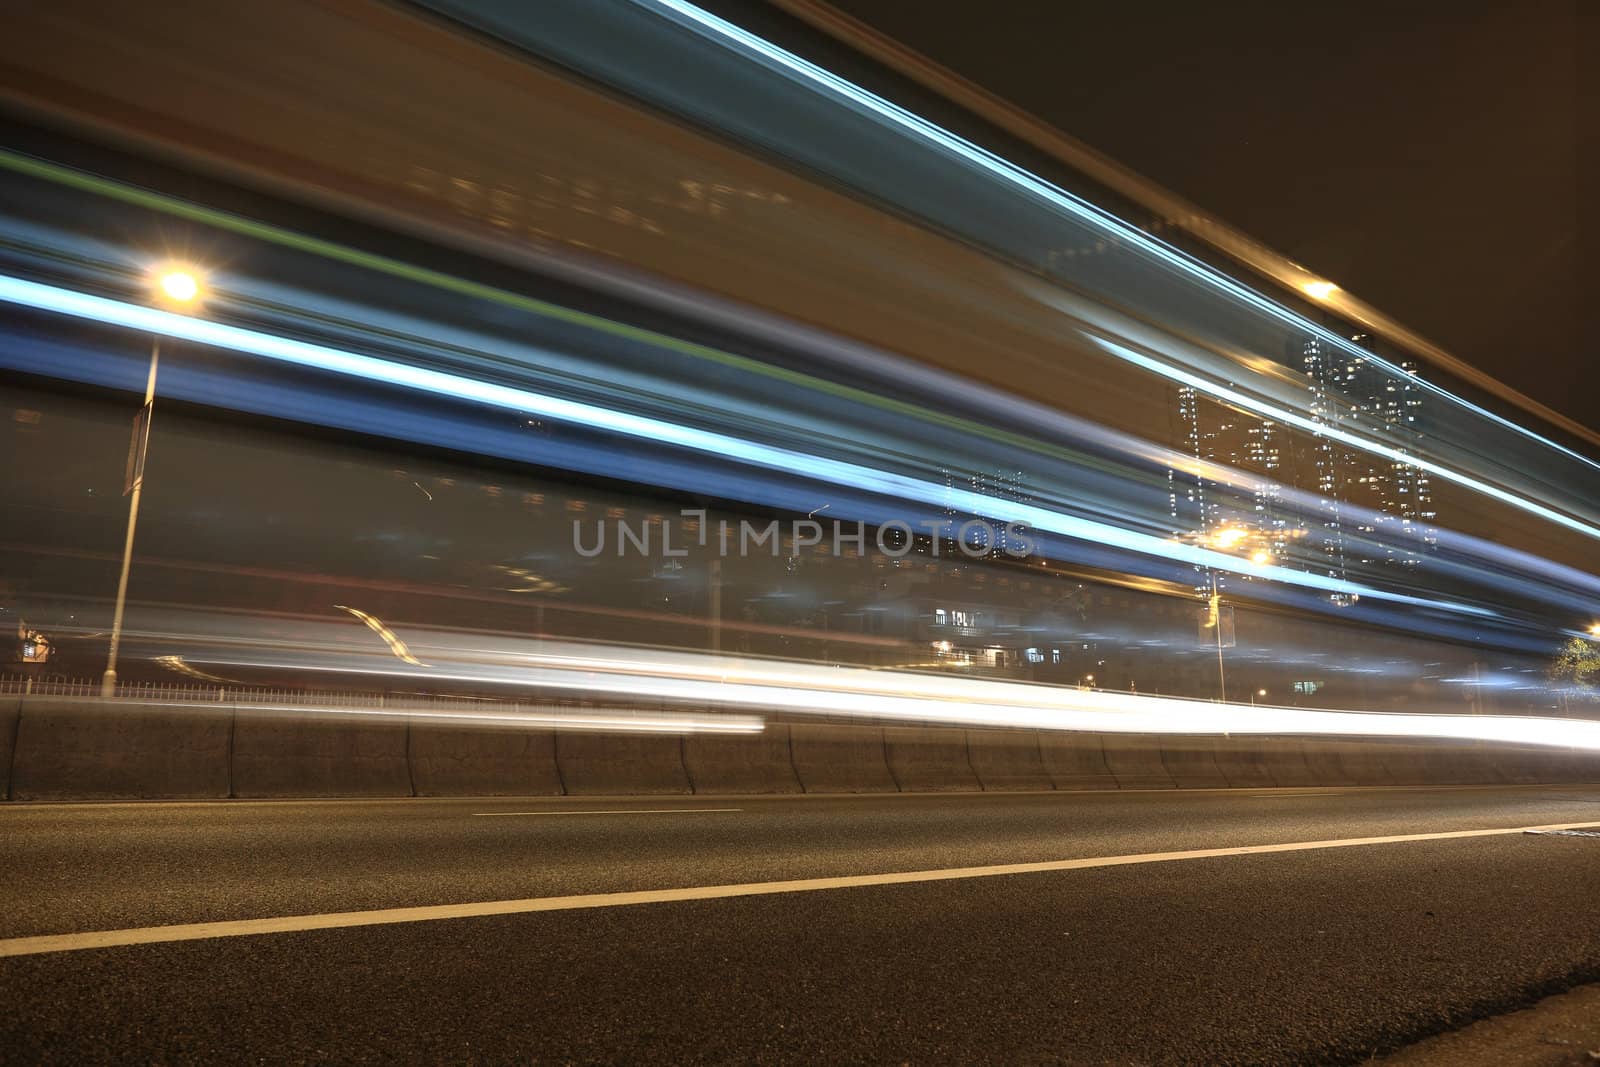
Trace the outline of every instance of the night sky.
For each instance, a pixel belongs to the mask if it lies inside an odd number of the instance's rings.
[[[917,0],[835,0],[837,6],[1184,196],[1390,314],[1466,361],[1591,426],[1600,425],[1600,387],[1587,362],[1595,353],[1595,266],[1594,207],[1584,206],[1587,239],[1579,234],[1580,204],[1600,204],[1600,177],[1596,171],[1595,47],[1584,67],[1579,34],[1600,48],[1600,2],[1578,15],[1586,0],[1349,0],[1336,4],[1150,2],[959,4]]]

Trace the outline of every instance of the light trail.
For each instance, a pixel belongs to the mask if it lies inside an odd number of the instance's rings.
[[[1150,180],[1105,157],[1092,148],[820,0],[773,0],[776,6],[1014,136],[1064,162],[1106,188],[1149,209],[1153,213],[1289,289],[1302,291],[1317,278],[1303,267]],[[1427,361],[1592,445],[1600,446],[1600,434],[1461,361],[1375,308],[1345,292],[1336,292],[1337,311],[1378,335],[1388,337]]]
[[[863,488],[879,494],[983,514],[993,511],[995,500],[983,494],[669,422],[442,371],[409,365],[254,330],[7,276],[0,276],[0,301],[144,332],[153,333],[352,377],[597,428],[657,444],[667,444],[706,455],[729,458],[807,479]],[[1016,503],[1006,506],[1016,521],[1041,531],[1148,555],[1325,591],[1492,619],[1495,613],[1470,605],[1416,596],[1248,559],[1026,504]]]
[[[659,701],[709,707],[947,725],[1038,729],[1051,731],[1190,735],[1319,736],[1477,741],[1600,751],[1600,721],[1523,716],[1369,712],[1228,703],[947,675],[924,675],[867,668],[773,660],[748,660],[706,654],[474,635],[472,647],[463,647],[460,636],[426,631],[412,639],[435,666],[411,672],[374,664],[372,655],[328,653],[311,649],[272,656],[244,651],[196,657],[209,664],[262,669],[291,670],[440,684],[467,684],[603,694],[614,699]]]
[[[485,300],[636,341],[661,346],[686,357],[710,361],[821,393],[899,413],[941,427],[1099,470],[1093,454],[1054,445],[1037,434],[1024,434],[927,408],[636,327],[329,242],[0,149],[0,167],[122,203],[126,203],[448,292]],[[1032,416],[1086,444],[1098,444],[1153,464],[1161,464],[1238,489],[1253,490],[1258,479],[1085,421],[1008,396],[1007,413],[1014,419],[1024,407]],[[1542,598],[1557,609],[1587,614],[1589,604],[1578,592],[1600,590],[1600,579],[1550,561],[1449,530],[1439,530],[1440,543],[1484,559],[1548,575]],[[1350,446],[1423,467],[1430,462],[1340,429],[1339,438]],[[1278,486],[1285,499],[1307,509],[1318,507],[1319,498],[1289,486]],[[1179,371],[1169,365],[1134,359],[1135,365],[1174,380]],[[1273,412],[1288,423],[1296,420],[1284,410],[1252,398],[1253,410]],[[1203,379],[1184,378],[1212,396],[1234,403]],[[1497,568],[1479,568],[1473,573],[1505,588]],[[1441,464],[1428,468],[1459,484],[1461,476]],[[292,294],[292,306],[307,305],[313,294]],[[856,356],[884,361],[885,355],[862,350]],[[1127,345],[1106,350],[1126,360]],[[911,364],[900,369],[926,375],[932,372]],[[408,323],[413,332],[430,325],[419,321]],[[1091,340],[1103,348],[1109,343],[1090,334]],[[474,338],[474,349],[481,348],[487,339]],[[126,260],[108,249],[99,254]],[[1490,484],[1490,495],[1506,492]],[[979,388],[968,384],[965,396]],[[1352,515],[1364,514],[1352,505]]]
[[[754,734],[766,729],[764,721],[756,717],[724,714],[698,715],[666,711],[635,715],[599,711],[592,713],[569,709],[450,710],[416,705],[370,706],[267,700],[177,700],[138,696],[126,702],[144,708],[155,706],[196,714],[217,712],[270,714],[289,716],[376,719],[431,722],[438,725],[570,729],[592,732],[667,734],[709,733],[716,734]],[[121,698],[108,698],[95,705],[112,716],[124,702]]]
[[[1466,474],[1411,453],[1349,433],[1337,427],[1259,400],[1249,395],[1155,359],[1117,342],[1086,333],[1087,337],[1110,354],[1148,371],[1195,388],[1211,396],[1272,419],[1276,419],[1315,434],[1333,438],[1353,447],[1396,462],[1418,467],[1442,478],[1592,538],[1600,539],[1600,528]]]
[[[347,612],[378,634],[398,659],[414,666],[426,666],[413,656],[406,645],[385,623],[364,611],[344,605],[334,605],[334,607]]]
[[[1232,279],[1165,242],[1011,162],[855,84],[685,0],[631,0],[635,5],[710,39],[719,41],[727,49],[757,58],[768,69],[775,67],[827,94],[859,106],[917,138],[953,154],[1058,209],[1101,229],[1113,240],[1123,241],[1209,286],[1289,326],[1312,335],[1339,350],[1373,364],[1398,377],[1411,377],[1401,368]],[[1423,379],[1413,379],[1428,391],[1531,440],[1599,471],[1599,462]]]

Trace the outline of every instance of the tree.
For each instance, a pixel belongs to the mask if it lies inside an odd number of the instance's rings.
[[[1600,643],[1581,637],[1572,637],[1559,651],[1554,661],[1550,672],[1553,680],[1591,692],[1600,681]]]

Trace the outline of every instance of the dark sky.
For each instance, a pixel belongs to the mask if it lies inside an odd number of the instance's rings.
[[[1580,162],[1579,130],[1592,138],[1600,115],[1579,102],[1579,78],[1592,90],[1600,58],[1583,59],[1580,31],[1598,48],[1600,5],[1586,0],[1350,0],[1320,4],[1227,0],[1211,3],[1140,0],[991,4],[921,0],[834,0],[837,6],[1195,202],[1397,318],[1454,354],[1590,426],[1600,425],[1600,388],[1588,365],[1596,350],[1596,269],[1580,254],[1579,202],[1600,203],[1593,152]],[[1598,255],[1590,213],[1587,255]]]

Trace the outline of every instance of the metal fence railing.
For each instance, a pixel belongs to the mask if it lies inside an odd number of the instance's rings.
[[[138,700],[294,704],[329,706],[368,707],[398,700],[470,705],[479,702],[467,697],[449,697],[421,694],[396,694],[372,691],[291,689],[196,683],[163,682],[159,683],[118,683],[114,694],[117,699]],[[39,678],[0,674],[0,695],[26,695],[80,697],[100,697],[102,683],[97,679]]]
[[[506,698],[407,691],[322,690],[164,682],[117,684],[112,700],[117,703],[194,705],[195,709],[226,707],[239,711],[292,712],[296,709],[338,716],[343,708],[351,715],[385,714],[404,718],[417,717],[479,725],[503,722],[580,730],[677,733],[696,731],[731,732],[759,732],[764,724],[761,716],[730,711],[710,712],[698,707],[624,700],[566,699],[526,693]],[[63,677],[38,678],[9,674],[0,676],[0,696],[84,698],[98,705],[101,697],[101,680]]]

